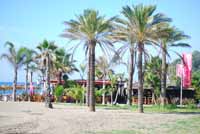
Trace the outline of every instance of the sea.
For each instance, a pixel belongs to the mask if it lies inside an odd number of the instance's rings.
[[[42,94],[42,90],[42,85],[40,84],[35,83],[37,82],[33,82],[33,86],[37,86],[41,87],[41,88],[37,89],[34,89],[34,93],[37,94]],[[5,89],[0,89],[0,95],[11,95],[12,93],[12,89],[8,89],[4,90]],[[0,86],[4,86],[2,85],[7,86],[12,86],[13,84],[13,82],[0,82]],[[16,92],[17,95],[23,95],[21,94],[26,93],[25,89],[17,89]],[[25,85],[25,82],[17,82],[17,85]],[[29,93],[29,89],[28,87],[28,91]]]

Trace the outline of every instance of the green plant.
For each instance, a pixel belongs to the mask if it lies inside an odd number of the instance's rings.
[[[195,101],[194,99],[184,99],[183,102],[183,104],[187,106],[186,108],[190,109],[194,109],[197,108],[197,104],[196,106]]]
[[[164,106],[164,108],[169,109],[176,109],[177,107],[177,105],[173,104],[168,104]]]
[[[192,85],[195,89],[195,98],[196,100],[200,100],[200,85],[199,87],[200,83],[200,71],[195,71],[197,72],[193,72],[192,77]]]
[[[62,93],[63,95],[64,87],[62,85],[58,85],[55,89],[54,95],[56,96],[57,100],[57,101],[61,101]]]
[[[85,102],[84,101],[84,99],[85,89],[79,85],[77,85],[75,86],[70,88],[66,88],[65,90],[66,94],[70,96],[76,100],[76,103],[80,102],[81,103]]]
[[[146,63],[146,69],[144,77],[145,82],[145,86],[150,87],[154,90],[152,90],[153,92],[153,100],[155,104],[160,101],[157,99],[160,97],[161,81],[161,66],[162,60],[157,56],[155,57],[151,57],[151,60],[150,61]]]
[[[77,84],[74,80],[66,80],[64,84],[64,88],[70,88],[78,85]]]
[[[97,90],[96,88],[95,93],[96,98],[97,97],[101,97],[103,93],[103,90],[105,89],[101,89]]]

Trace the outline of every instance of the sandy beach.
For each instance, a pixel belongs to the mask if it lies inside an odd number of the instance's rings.
[[[18,133],[22,134],[31,133],[46,134],[44,133],[53,134],[92,134],[98,132],[104,131],[121,130],[138,130],[142,129],[147,130],[151,128],[156,128],[163,124],[168,123],[172,123],[180,119],[185,119],[190,118],[194,116],[198,116],[200,115],[186,114],[188,115],[180,114],[167,114],[149,113],[141,114],[133,112],[129,110],[108,110],[100,108],[94,113],[88,111],[87,107],[81,106],[71,106],[59,104],[54,104],[54,109],[48,109],[44,107],[44,103],[26,102],[0,102],[0,134],[14,133]]]

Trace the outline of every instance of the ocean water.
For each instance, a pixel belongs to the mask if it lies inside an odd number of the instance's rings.
[[[0,82],[0,86],[4,85],[8,86],[12,86],[13,84],[13,82]],[[25,85],[25,82],[17,82],[17,85]],[[33,85],[36,85],[36,82],[33,82]]]
[[[8,90],[6,90],[0,89],[0,95],[11,95],[12,93],[12,89]],[[7,86],[11,86],[14,84],[11,82],[0,82],[0,86],[4,86],[3,85]],[[21,94],[25,93],[25,89],[17,89],[16,92],[17,95],[21,95]],[[42,92],[42,86],[41,84],[41,89],[34,89],[34,93],[37,94],[41,94]],[[17,82],[17,85],[25,85],[25,82]],[[35,82],[32,84],[36,86],[37,85]],[[29,90],[28,88],[28,92],[29,94]]]
[[[0,88],[0,95],[11,95],[12,94],[12,90],[1,90]],[[25,93],[25,89],[17,89],[16,92],[17,95],[23,95],[21,94]],[[42,90],[40,89],[34,89],[34,93],[37,94],[41,94],[42,92]],[[28,91],[29,93],[29,90]]]

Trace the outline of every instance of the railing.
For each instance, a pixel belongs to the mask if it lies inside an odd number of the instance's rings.
[[[152,97],[143,97],[143,104],[152,104]],[[138,98],[136,97],[132,97],[132,103],[134,104],[138,104]]]

